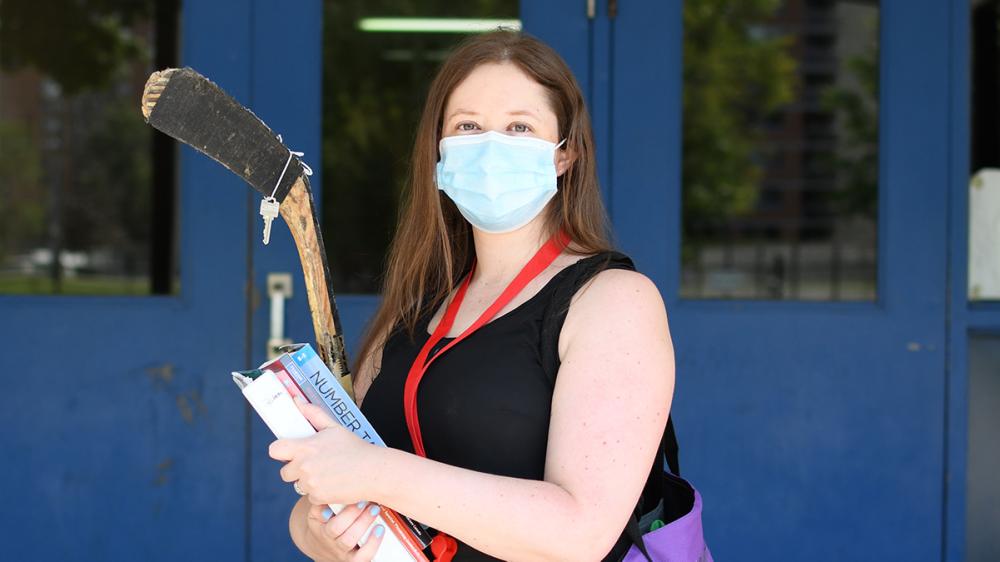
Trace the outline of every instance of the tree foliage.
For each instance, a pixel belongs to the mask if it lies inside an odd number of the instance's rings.
[[[6,201],[15,201],[0,222],[0,250],[8,254],[42,248],[103,253],[115,263],[102,266],[135,274],[147,253],[150,206],[150,130],[144,124],[138,109],[141,83],[136,84],[136,72],[146,69],[151,53],[147,38],[154,5],[152,0],[53,0],[42,4],[25,0],[0,1],[0,68],[11,87],[39,98],[41,116],[10,114],[0,125],[0,188]],[[40,81],[32,78],[32,72],[44,78]],[[39,88],[34,92],[25,89],[32,86]]]
[[[762,173],[758,143],[761,136],[760,125],[770,113],[793,99],[795,87],[795,60],[787,53],[791,43],[790,37],[775,35],[768,26],[781,2],[777,0],[685,0],[683,9],[684,31],[683,171],[682,178],[685,221],[699,222],[729,217],[750,211],[754,206]]]
[[[836,115],[842,132],[841,149],[833,157],[838,179],[838,189],[833,196],[839,214],[863,216],[873,221],[877,220],[878,198],[878,135],[879,65],[879,48],[876,40],[865,53],[851,57],[846,62],[846,72],[852,78],[853,88],[846,85],[832,87],[824,92],[823,104]]]
[[[32,142],[29,131],[19,124],[0,121],[0,213],[4,217],[0,222],[0,264],[8,254],[18,250],[14,246],[14,239],[32,238],[36,239],[44,235],[45,217],[45,195],[41,180],[42,174],[40,157],[36,144]]]
[[[147,55],[142,43],[130,32],[129,27],[136,22],[150,19],[153,7],[153,0],[47,0],[42,4],[33,0],[4,0],[0,5],[0,68],[9,71],[32,67],[59,83],[65,93],[71,94],[87,89],[108,86],[122,62]]]

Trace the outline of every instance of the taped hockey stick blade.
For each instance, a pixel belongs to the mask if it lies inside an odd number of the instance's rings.
[[[276,134],[254,114],[205,77],[190,68],[164,70],[152,73],[144,89],[141,105],[143,115],[151,126],[209,156],[243,179],[264,196],[270,196],[289,156],[288,148],[279,141]],[[293,156],[275,196],[281,203],[303,170],[301,162]]]

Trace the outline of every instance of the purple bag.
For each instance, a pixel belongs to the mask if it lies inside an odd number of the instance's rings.
[[[678,448],[672,422],[669,418],[661,444],[661,451],[671,472],[665,472],[659,467],[655,467],[635,513],[626,526],[625,533],[633,543],[621,562],[714,562],[704,539],[702,520],[702,499],[699,493],[685,480],[679,476]],[[641,507],[644,503],[649,505],[654,501],[658,501],[657,506],[640,517]],[[643,534],[642,529],[649,529],[654,519],[667,524]]]
[[[639,535],[639,527],[634,519],[629,523],[633,531],[629,533],[634,543],[624,557],[622,562],[714,562],[704,539],[702,523],[702,499],[699,493],[684,480],[671,474],[665,476],[675,485],[683,485],[693,492],[693,505],[687,513],[662,527],[641,535],[641,540],[645,548],[645,552],[639,548],[635,535]]]

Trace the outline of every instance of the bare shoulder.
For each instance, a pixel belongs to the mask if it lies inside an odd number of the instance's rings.
[[[646,275],[630,270],[610,269],[598,273],[574,295],[560,337],[560,357],[574,340],[626,335],[630,337],[648,341],[656,340],[669,342],[669,332],[664,302],[656,285]]]
[[[628,302],[634,302],[639,305],[657,304],[662,310],[663,304],[659,291],[653,282],[647,276],[635,271],[623,269],[608,269],[598,273],[574,296],[573,303],[580,302],[587,303],[582,306],[598,306],[610,304],[624,304]]]

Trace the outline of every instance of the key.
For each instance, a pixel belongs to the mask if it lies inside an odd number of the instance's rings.
[[[275,218],[279,215],[279,208],[280,204],[273,197],[269,197],[262,200],[260,206],[260,214],[264,220],[263,244],[267,245],[269,241],[272,223]]]

